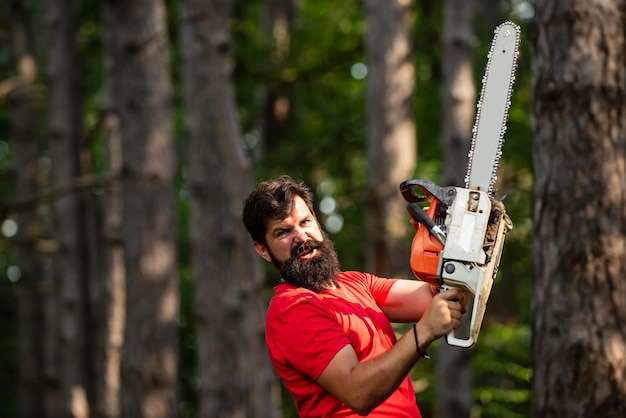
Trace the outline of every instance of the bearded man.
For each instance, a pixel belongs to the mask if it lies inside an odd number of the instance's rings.
[[[281,276],[281,283],[275,287],[266,315],[266,343],[272,363],[279,377],[293,398],[300,417],[421,417],[408,373],[420,358],[428,358],[427,349],[432,342],[459,327],[462,313],[466,311],[466,296],[457,290],[448,290],[438,293],[426,283],[414,280],[381,278],[368,273],[340,270],[338,258],[333,245],[321,228],[314,211],[312,193],[305,185],[286,176],[258,183],[244,202],[243,221],[252,239],[255,250],[263,259],[274,264]],[[396,338],[391,322],[415,323],[402,337]]]

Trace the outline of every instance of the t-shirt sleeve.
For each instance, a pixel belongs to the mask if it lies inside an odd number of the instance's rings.
[[[306,302],[297,305],[284,315],[280,329],[276,334],[274,343],[281,353],[282,357],[300,372],[307,375],[316,380],[328,365],[337,352],[350,343],[347,337],[331,313],[314,304]]]
[[[388,296],[390,290],[393,285],[398,279],[392,279],[382,278],[371,274],[365,273],[366,281],[370,289],[371,294],[379,307],[383,306]]]

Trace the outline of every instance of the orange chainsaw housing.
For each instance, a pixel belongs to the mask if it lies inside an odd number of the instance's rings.
[[[438,271],[440,260],[440,255],[444,245],[433,235],[429,232],[427,227],[419,222],[412,225],[417,225],[416,232],[411,245],[410,267],[414,275],[420,280],[434,284],[442,284],[442,280],[438,275]],[[427,215],[434,220],[440,205],[440,201],[430,195],[428,198],[429,206],[424,209]]]

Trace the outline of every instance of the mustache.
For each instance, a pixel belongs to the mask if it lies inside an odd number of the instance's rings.
[[[332,242],[326,238],[321,241],[310,239],[305,242],[299,243],[290,251],[295,255],[284,262],[280,262],[273,258],[272,261],[277,268],[283,280],[293,286],[305,288],[315,292],[320,292],[327,288],[331,283],[337,286],[336,279],[339,272],[339,265],[337,255]],[[312,250],[319,252],[313,259],[301,260],[297,255]]]
[[[291,257],[294,258],[305,252],[320,248],[322,247],[322,243],[318,241],[312,240],[308,240],[306,241],[301,243],[292,249],[291,253]]]

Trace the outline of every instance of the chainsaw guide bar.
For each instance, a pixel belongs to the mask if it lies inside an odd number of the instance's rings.
[[[468,157],[468,167],[465,182],[465,188],[485,191],[490,195],[493,191],[493,186],[497,177],[497,171],[501,154],[509,108],[511,104],[511,97],[519,48],[520,36],[520,31],[518,26],[510,22],[505,22],[496,28],[488,56],[480,97],[478,101],[471,145]]]

